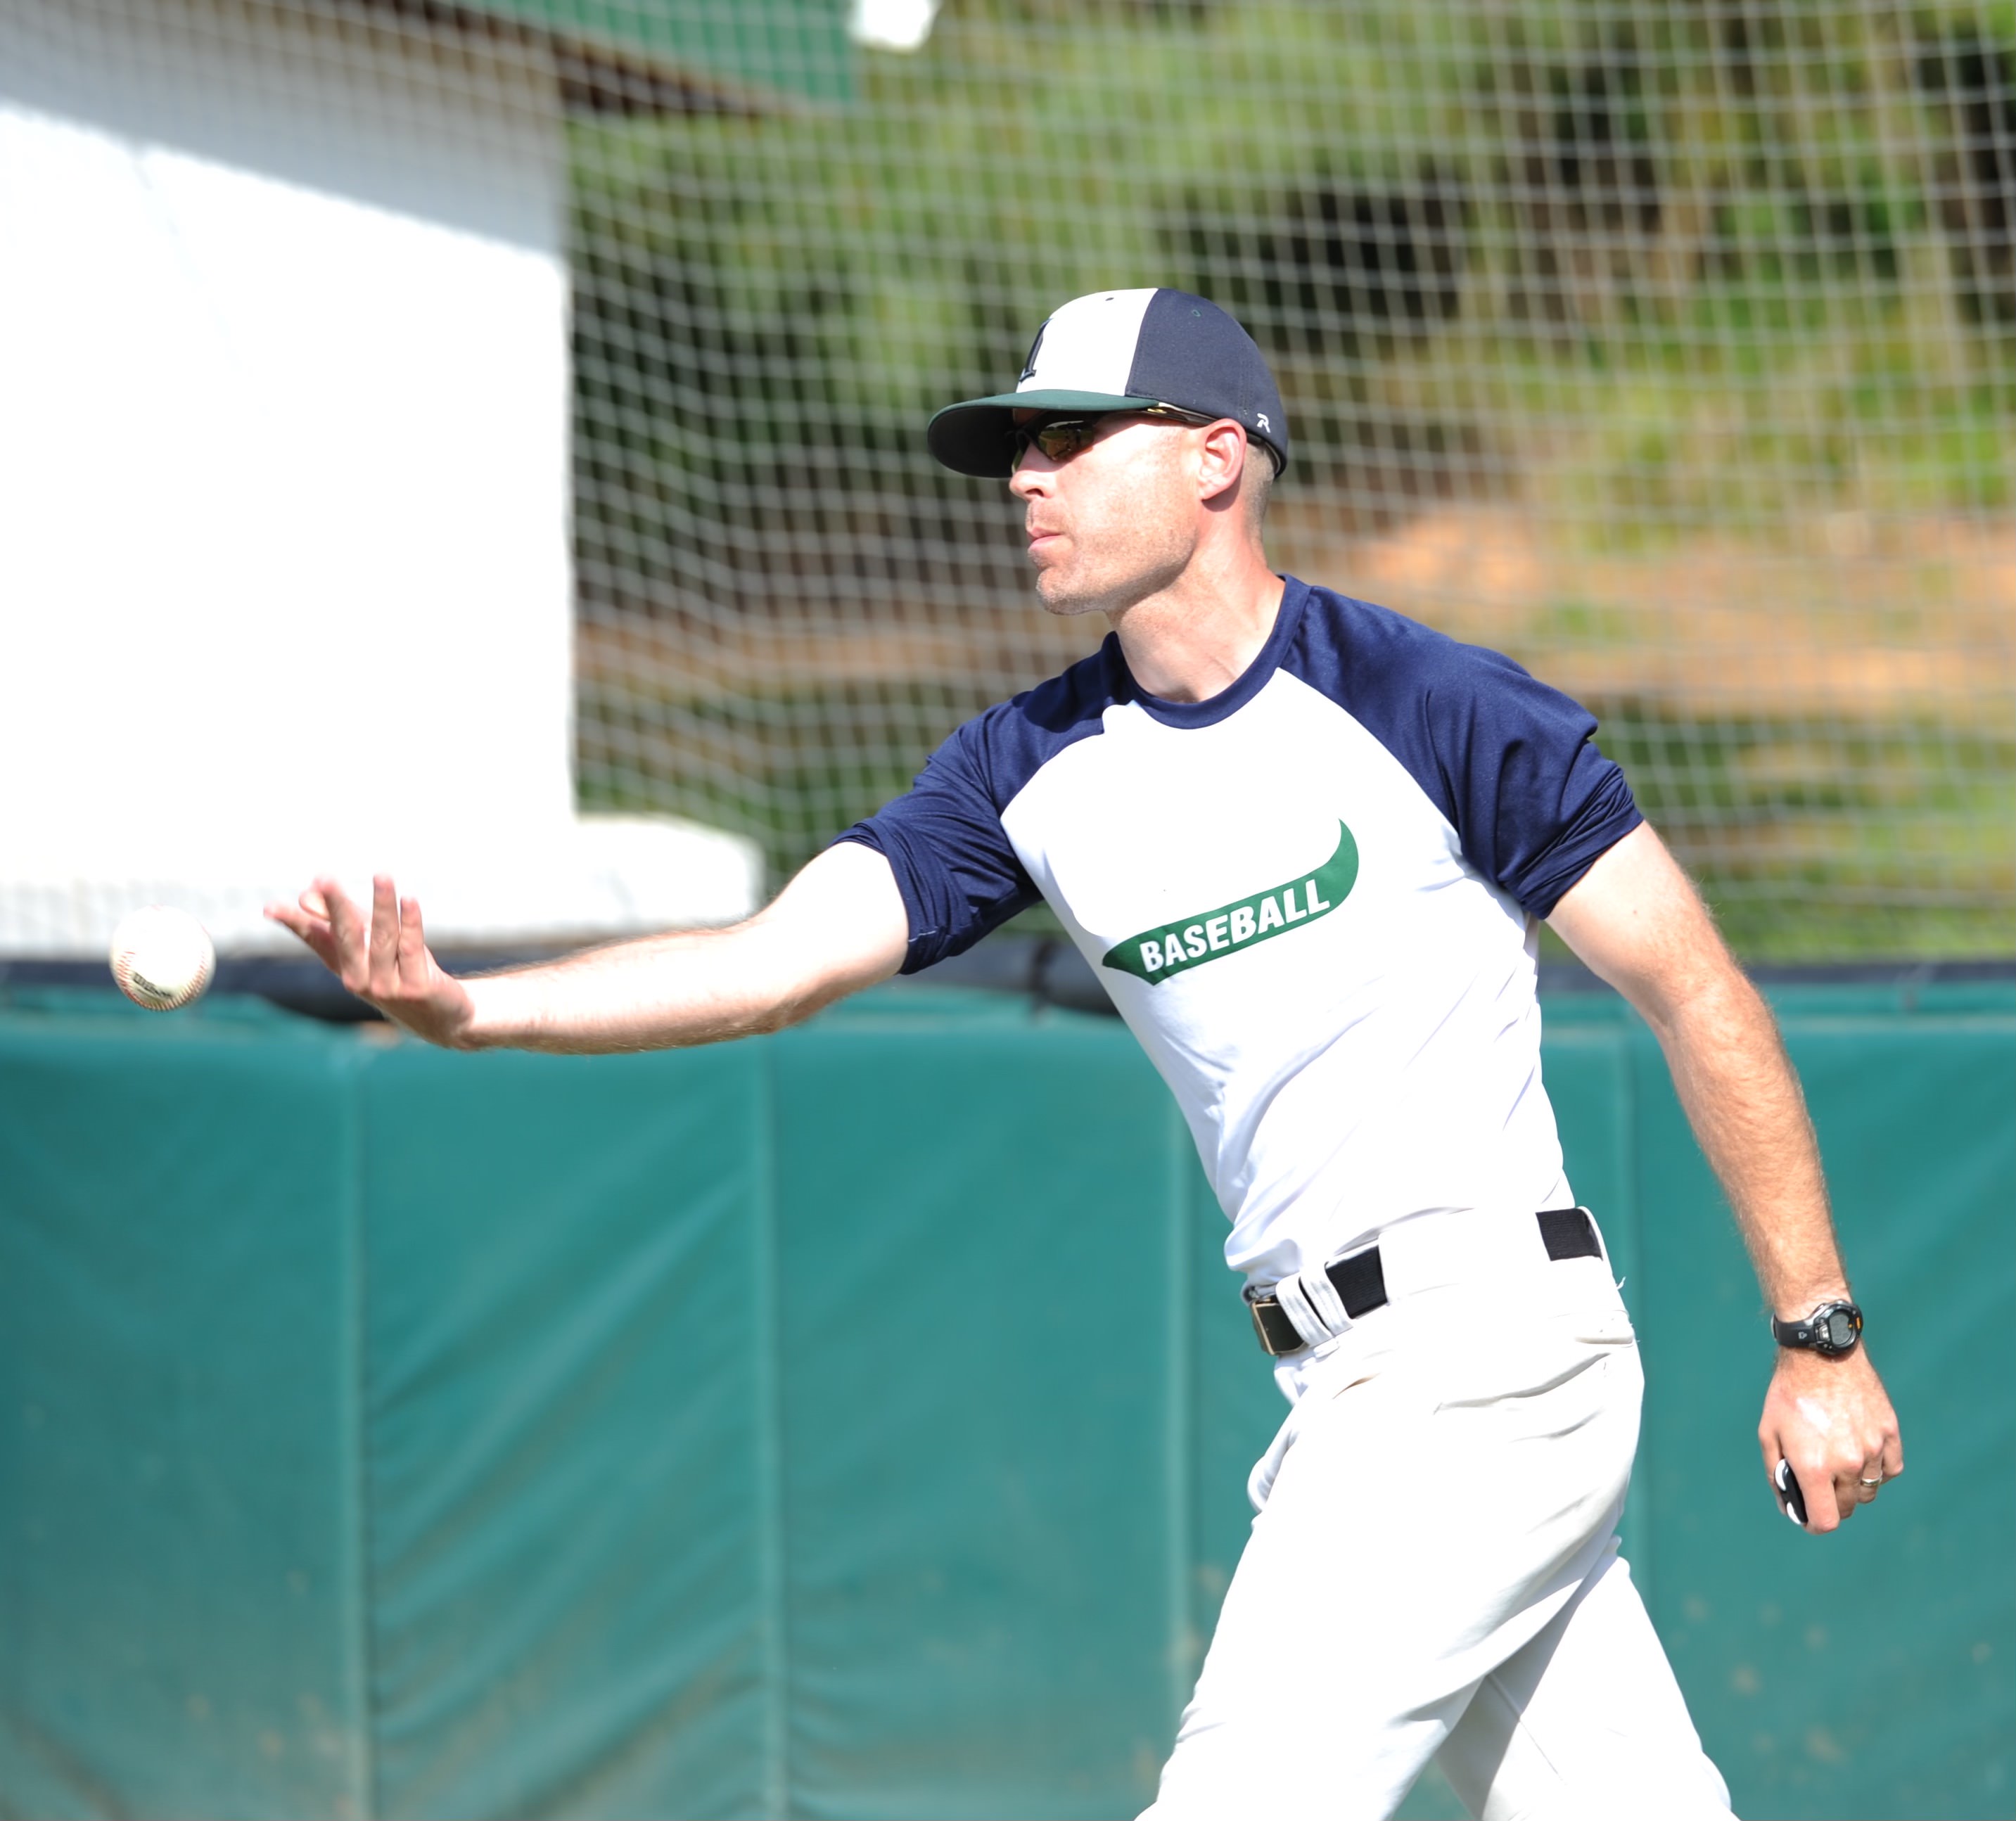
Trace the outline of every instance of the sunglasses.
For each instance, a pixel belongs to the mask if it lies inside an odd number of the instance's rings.
[[[1031,423],[1013,426],[1006,432],[1011,470],[1019,466],[1032,445],[1053,462],[1062,462],[1082,452],[1096,440],[1102,426],[1113,418],[1133,417],[1201,426],[1219,419],[1161,403],[1136,409],[1108,412],[1081,416],[1058,416],[1042,418]]]

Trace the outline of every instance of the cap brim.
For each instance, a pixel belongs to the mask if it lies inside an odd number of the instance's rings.
[[[934,458],[953,471],[975,477],[1006,479],[1013,472],[1009,435],[1017,410],[1093,412],[1140,410],[1159,402],[1155,398],[1091,392],[1032,389],[961,402],[942,408],[930,420],[927,441]]]

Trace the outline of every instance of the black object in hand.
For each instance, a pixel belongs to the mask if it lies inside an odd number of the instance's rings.
[[[1787,1517],[1802,1528],[1807,1525],[1807,1507],[1802,1490],[1787,1459],[1781,1458],[1777,1470],[1776,1482]]]

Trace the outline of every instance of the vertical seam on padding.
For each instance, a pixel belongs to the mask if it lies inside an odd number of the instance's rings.
[[[1188,1700],[1197,1665],[1193,1592],[1196,1539],[1195,1512],[1197,1405],[1190,1161],[1195,1151],[1180,1111],[1171,1102],[1165,1109],[1169,1187],[1165,1200],[1168,1346],[1165,1389],[1165,1540],[1168,1558],[1167,1596],[1169,1634],[1167,1669],[1171,1685],[1172,1730]]]
[[[369,1312],[370,1262],[365,1192],[369,1155],[365,1085],[369,1071],[380,1056],[354,1037],[338,1056],[346,1127],[347,1178],[344,1197],[347,1241],[346,1261],[348,1430],[346,1492],[351,1507],[346,1527],[356,1604],[354,1616],[355,1689],[358,1722],[358,1790],[363,1821],[376,1821],[384,1813],[377,1746],[380,1713],[376,1655],[377,1607]]]
[[[756,1318],[754,1422],[761,1704],[761,1812],[780,1817],[790,1812],[789,1674],[785,1546],[779,1267],[776,1171],[776,1121],[773,1041],[753,1044],[753,1151],[751,1170],[751,1279]]]

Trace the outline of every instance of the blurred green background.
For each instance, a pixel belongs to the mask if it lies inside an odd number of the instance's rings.
[[[578,121],[574,128],[581,791],[590,803],[675,809],[757,833],[779,872],[902,786],[956,721],[1082,653],[1103,628],[1046,624],[1028,599],[1011,510],[995,489],[934,469],[919,433],[937,405],[1006,383],[1046,311],[1088,289],[1172,283],[1211,293],[1244,318],[1277,364],[1296,441],[1269,540],[1277,563],[1510,652],[1593,705],[1653,816],[1699,873],[1741,950],[1780,961],[2016,951],[2016,9],[2000,5],[1667,4],[1644,0],[1454,0],[1443,5],[955,0],[913,56],[861,53],[848,103]]]

